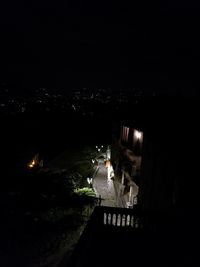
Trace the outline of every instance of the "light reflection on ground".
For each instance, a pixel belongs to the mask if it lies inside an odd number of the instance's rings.
[[[105,206],[109,206],[114,207],[116,206],[115,196],[115,192],[112,180],[107,178],[107,169],[103,163],[100,163],[99,166],[99,170],[93,182],[93,187],[97,197],[99,197],[100,194],[102,199],[101,205]]]

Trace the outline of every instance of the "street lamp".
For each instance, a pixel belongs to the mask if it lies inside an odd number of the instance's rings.
[[[142,132],[141,132],[137,130],[135,130],[135,133],[134,133],[137,140],[140,140],[142,137]]]
[[[96,146],[97,151],[100,152],[102,147],[104,146]]]

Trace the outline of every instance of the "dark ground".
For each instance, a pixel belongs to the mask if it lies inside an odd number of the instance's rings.
[[[92,209],[92,202],[83,200],[74,199],[73,201],[67,197],[67,189],[63,179],[58,176],[54,178],[44,174],[34,176],[29,174],[26,169],[27,164],[38,151],[44,160],[44,167],[50,161],[66,149],[79,151],[86,145],[102,144],[109,141],[110,135],[103,130],[105,122],[85,120],[72,119],[68,116],[61,115],[57,116],[55,114],[51,116],[37,116],[23,117],[17,116],[3,117],[1,121],[2,126],[1,137],[1,178],[0,182],[1,186],[0,196],[1,216],[1,236],[0,249],[1,261],[0,265],[5,266],[42,266],[56,266],[64,253],[70,253],[79,236],[88,217]],[[54,179],[58,182],[54,186]],[[51,200],[54,195],[55,199]]]

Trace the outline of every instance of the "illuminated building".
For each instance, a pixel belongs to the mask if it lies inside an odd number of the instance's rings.
[[[119,137],[113,145],[112,148],[113,153],[111,159],[114,167],[115,177],[122,185],[123,189],[121,193],[124,197],[126,202],[126,207],[133,207],[137,201],[137,197],[139,189],[140,176],[141,172],[142,155],[143,141],[143,132],[140,130],[133,127],[123,125],[118,128],[120,132]]]

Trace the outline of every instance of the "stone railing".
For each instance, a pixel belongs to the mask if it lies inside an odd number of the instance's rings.
[[[134,234],[141,234],[142,237],[146,234],[149,235],[149,233],[153,234],[161,235],[158,233],[166,234],[171,232],[170,224],[173,220],[173,217],[162,214],[152,213],[144,213],[137,210],[124,208],[120,208],[101,206],[96,206],[81,236],[78,243],[75,248],[69,261],[67,266],[71,267],[81,267],[81,260],[88,255],[89,248],[95,244],[94,240],[100,235],[105,235],[105,241],[107,233],[115,233],[116,235],[120,233],[120,236],[124,231],[124,234],[128,234],[134,238]],[[66,265],[67,264],[59,266],[60,267],[66,266]]]
[[[96,213],[97,211],[98,213],[98,219],[99,217],[98,223],[102,225],[103,226],[124,227],[141,228],[142,226],[141,221],[138,214],[133,210],[131,209],[118,208],[108,207],[97,207]]]

